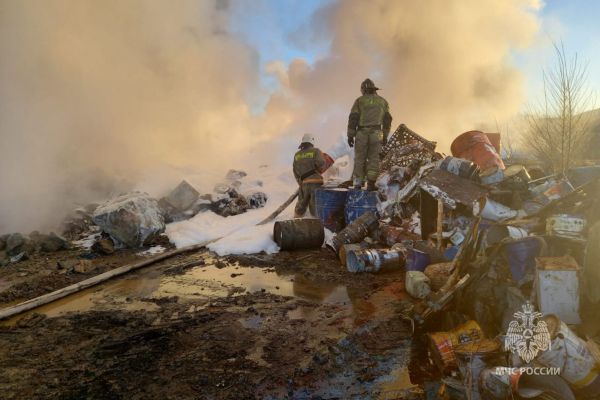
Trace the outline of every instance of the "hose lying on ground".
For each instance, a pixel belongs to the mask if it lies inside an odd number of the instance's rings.
[[[43,295],[4,309],[0,310],[0,320],[8,318],[49,303],[103,282],[113,278],[150,265],[183,253],[199,250],[217,239],[213,239],[204,243],[193,245],[170,251],[140,262],[119,267],[63,288]]]
[[[224,237],[220,237],[198,244],[184,247],[164,253],[143,261],[119,267],[66,287],[43,295],[4,309],[0,310],[0,320],[14,316],[73,294],[111,279],[148,266],[180,254],[199,250],[205,247],[209,244],[223,238]],[[291,204],[298,194],[298,189],[294,194],[276,210],[266,218],[256,225],[263,225],[272,221],[286,208]]]

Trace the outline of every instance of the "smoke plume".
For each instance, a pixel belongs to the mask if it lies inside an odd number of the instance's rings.
[[[294,36],[309,44],[312,40],[310,32],[329,32],[332,36],[331,53],[311,66],[301,59],[294,60],[286,69],[280,62],[271,63],[271,69],[286,90],[286,96],[294,98],[300,106],[289,108],[290,102],[275,94],[270,105],[272,111],[279,109],[289,113],[293,126],[311,127],[325,134],[342,129],[349,109],[359,93],[360,82],[370,76],[381,89],[379,93],[389,101],[395,126],[402,122],[425,136],[439,141],[442,149],[447,150],[453,138],[464,131],[475,128],[496,129],[496,121],[508,118],[518,112],[524,99],[522,76],[511,64],[511,51],[526,49],[533,41],[539,28],[537,13],[541,6],[538,1],[526,0],[499,1],[495,0],[428,1],[344,0],[318,12],[311,25]]]
[[[347,114],[363,79],[370,76],[390,103],[395,126],[400,122],[446,145],[463,130],[481,127],[517,113],[523,100],[522,76],[511,64],[511,52],[529,46],[538,29],[538,2],[523,0],[404,1],[350,0],[335,2],[318,10],[310,22],[286,39],[297,46],[308,46],[316,41],[331,41],[330,53],[311,64],[299,58],[290,63],[272,59],[265,72],[277,77],[279,84],[260,113],[253,112],[253,100],[267,89],[260,86],[259,54],[243,39],[230,34],[232,6],[256,13],[253,2],[128,0],[51,0],[44,2],[0,0],[0,183],[0,232],[54,227],[73,203],[100,200],[108,194],[140,187],[161,191],[189,173],[209,175],[247,162],[269,164],[273,158],[289,159],[297,135],[312,130],[323,146],[334,143],[345,130]]]

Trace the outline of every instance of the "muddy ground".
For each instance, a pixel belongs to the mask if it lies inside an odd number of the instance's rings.
[[[411,357],[411,321],[404,316],[412,304],[403,287],[403,272],[358,275],[345,272],[331,252],[324,250],[272,254],[218,257],[207,251],[182,255],[42,307],[2,323],[0,327],[0,386],[3,398],[12,399],[256,399],[373,399],[422,398],[422,390],[410,382],[408,368]],[[72,250],[36,258],[8,267],[0,284],[0,306],[4,307],[67,285],[101,272],[143,258],[133,252],[121,252],[93,260],[92,272],[78,273],[69,268],[82,254]],[[420,363],[413,355],[412,365]]]

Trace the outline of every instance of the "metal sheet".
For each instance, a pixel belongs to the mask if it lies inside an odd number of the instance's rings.
[[[569,256],[564,257],[541,257],[537,258],[535,283],[537,298],[540,310],[544,314],[554,314],[567,324],[577,324],[582,323],[579,314],[579,287],[578,266],[575,260]]]
[[[482,198],[488,196],[488,190],[482,186],[478,185],[467,179],[455,175],[449,172],[442,170],[434,170],[421,180],[420,187],[434,198],[439,199],[448,207],[452,209],[456,208],[457,204],[462,204],[471,208]]]

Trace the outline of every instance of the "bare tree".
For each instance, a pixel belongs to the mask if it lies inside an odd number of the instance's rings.
[[[531,107],[526,117],[529,129],[524,136],[524,145],[531,150],[534,156],[541,162],[551,168],[555,172],[564,172],[576,162],[581,159],[586,143],[589,139],[591,116],[587,111],[594,107],[594,96],[588,85],[587,65],[581,63],[577,55],[570,59],[567,58],[563,44],[554,44],[556,64],[553,68],[543,71],[543,98],[535,105]]]

